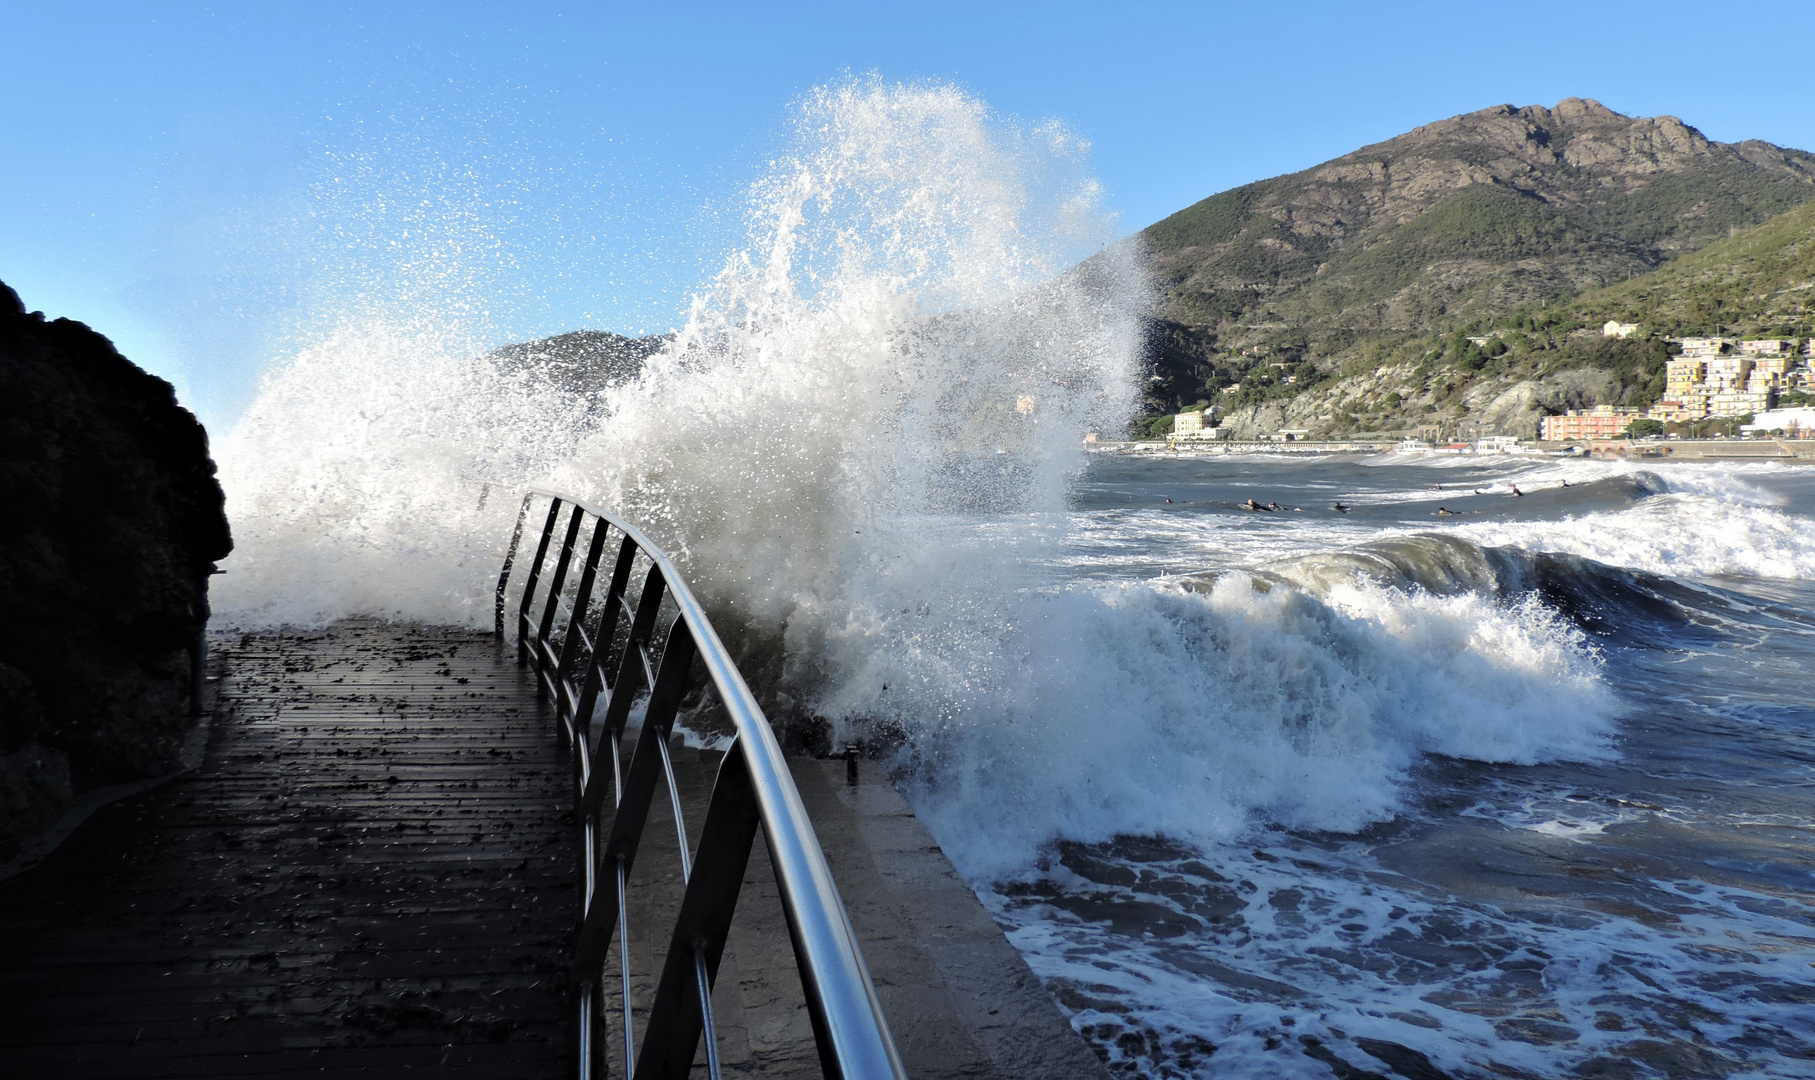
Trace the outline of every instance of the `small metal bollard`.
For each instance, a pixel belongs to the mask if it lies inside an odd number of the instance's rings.
[[[844,756],[847,767],[847,786],[857,786],[859,782],[859,746],[853,742],[845,745]]]

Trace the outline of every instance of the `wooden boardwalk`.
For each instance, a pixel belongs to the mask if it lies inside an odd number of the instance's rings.
[[[533,1078],[572,1071],[565,960],[576,898],[566,759],[528,681],[484,634],[422,627],[344,624],[322,632],[253,636],[218,647],[225,677],[204,763],[190,774],[99,811],[41,865],[0,885],[0,1075],[13,1078],[458,1075]]]
[[[568,758],[528,676],[483,633],[417,626],[345,622],[322,632],[255,635],[216,647],[224,678],[204,760],[197,770],[97,812],[42,864],[0,885],[0,1080],[323,1075],[548,1078],[575,1074],[568,961],[577,904]],[[862,762],[860,785],[846,784],[846,762],[795,757],[788,762],[848,909],[909,1074],[917,1080],[1108,1080],[1102,1068],[874,763]],[[726,1076],[789,1080],[820,1075],[810,1022],[766,846],[758,836],[713,994]],[[639,1009],[651,1000],[682,887],[670,804],[656,797],[631,882],[630,970]],[[688,830],[696,843],[720,754],[684,745],[670,742]],[[613,977],[604,1027],[613,1075],[621,1074],[622,1036]]]

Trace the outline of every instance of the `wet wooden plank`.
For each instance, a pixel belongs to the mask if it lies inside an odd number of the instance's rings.
[[[198,771],[97,813],[42,865],[0,886],[0,1074],[24,1077],[284,1076],[294,1074],[556,1076],[572,1067],[565,967],[576,890],[567,762],[528,679],[480,633],[436,628],[343,623],[323,632],[262,635],[220,644],[218,654],[226,675],[208,754]]]

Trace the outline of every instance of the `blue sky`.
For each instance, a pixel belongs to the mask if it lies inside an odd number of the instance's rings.
[[[1754,138],[1815,150],[1815,82],[1806,53],[1815,11],[1809,3],[995,4],[352,4],[20,3],[0,2],[6,59],[0,85],[0,275],[34,308],[91,322],[144,366],[171,379],[211,426],[229,422],[324,297],[390,289],[382,251],[436,252],[412,287],[482,309],[489,334],[503,341],[587,327],[642,333],[670,328],[739,236],[743,194],[781,138],[791,103],[813,87],[851,74],[951,81],[1020,120],[1059,119],[1092,144],[1091,164],[1127,232],[1222,189],[1313,164],[1431,120],[1500,103],[1548,103],[1579,94],[1631,114],[1676,114],[1718,140]],[[398,195],[377,213],[373,192]]]

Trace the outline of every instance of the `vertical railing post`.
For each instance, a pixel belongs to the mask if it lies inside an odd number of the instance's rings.
[[[519,606],[517,623],[518,666],[526,665],[529,656],[530,636],[528,632],[529,616],[541,570],[557,521],[562,500],[558,497],[551,497],[550,507],[529,573],[526,578],[524,591]]]
[[[584,651],[581,644],[585,641],[584,624],[609,528],[608,522],[596,518],[591,541],[584,559],[556,672],[558,692],[557,707],[577,725],[576,701],[571,690],[571,676]]]
[[[545,606],[538,626],[534,651],[535,669],[540,687],[545,687],[549,680],[544,677],[548,668],[548,638],[554,622],[584,514],[583,509],[576,505],[571,508],[570,518],[546,592]]]
[[[504,616],[508,582],[520,543],[529,508],[534,495],[527,492],[523,497],[495,591],[494,606],[494,638],[501,643],[504,636]]]
[[[685,891],[654,1000],[649,1011],[635,1076],[686,1080],[702,1034],[715,1041],[717,1035],[705,1025],[710,1014],[710,993],[720,962],[760,819],[742,742],[733,742],[718,770],[698,848],[694,871]],[[717,1057],[715,1042],[708,1052],[709,1068]]]

